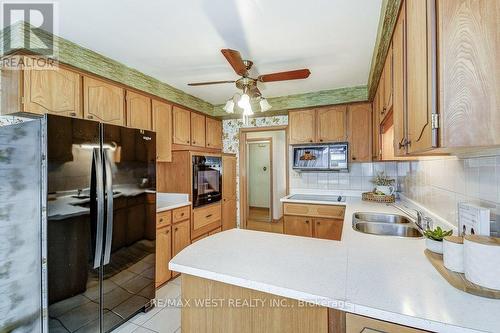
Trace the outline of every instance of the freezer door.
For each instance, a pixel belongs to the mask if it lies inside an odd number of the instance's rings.
[[[154,278],[156,225],[155,218],[156,204],[155,185],[156,145],[154,132],[143,131],[104,124],[103,129],[103,145],[106,197],[106,209],[105,240],[103,262],[103,285],[113,285],[114,289],[110,292],[103,295],[104,312],[122,317],[121,323],[143,309],[155,297]],[[105,316],[104,321],[105,327],[120,324],[114,322],[114,316]]]
[[[114,288],[112,284],[101,285],[100,275],[103,252],[104,198],[102,153],[100,136],[101,128],[99,123],[85,120],[54,116],[47,116],[48,204],[47,238],[49,325],[49,331],[67,332],[86,331],[99,332],[101,315],[111,316],[102,312],[100,290],[101,286],[104,293],[110,293]]]

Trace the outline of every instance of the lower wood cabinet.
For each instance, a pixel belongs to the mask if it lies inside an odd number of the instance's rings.
[[[158,287],[168,281],[172,276],[172,272],[168,268],[168,264],[172,257],[172,226],[167,226],[157,229],[156,240],[156,259],[155,282],[155,286]]]
[[[234,228],[236,228],[236,199],[230,199],[224,198],[222,204],[222,230],[228,230]]]
[[[340,240],[342,234],[345,206],[325,205],[299,204],[284,203],[284,224],[283,226],[285,234],[334,240]]]
[[[193,239],[198,237],[214,229],[221,227],[221,204],[222,203],[218,202],[213,204],[197,208],[193,210],[192,224],[191,231],[191,236]]]
[[[181,222],[172,226],[173,231],[172,252],[173,256],[177,255],[180,251],[190,244],[190,239],[189,220]]]
[[[361,316],[349,313],[347,312],[345,320],[345,333],[378,333],[382,332],[387,333],[417,333],[428,332],[421,330],[417,329],[396,324],[379,320]]]

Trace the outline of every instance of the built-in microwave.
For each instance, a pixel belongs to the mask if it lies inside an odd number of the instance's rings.
[[[348,143],[335,143],[333,144],[305,145],[293,146],[293,169],[303,171],[312,170],[337,171],[348,171]]]

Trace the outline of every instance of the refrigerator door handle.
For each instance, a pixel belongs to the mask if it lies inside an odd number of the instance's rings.
[[[111,165],[107,153],[109,152],[108,148],[103,150],[103,155],[105,171],[104,180],[105,178],[106,198],[106,213],[107,217],[106,230],[106,235],[104,255],[104,259],[103,264],[105,265],[110,262],[110,258],[112,242],[113,224],[113,193],[112,172]]]
[[[96,188],[97,212],[96,234],[95,247],[95,251],[93,268],[96,269],[101,266],[102,252],[103,233],[104,215],[104,199],[103,176],[102,162],[101,157],[101,153],[99,148],[93,148],[92,177],[95,177],[93,182]]]

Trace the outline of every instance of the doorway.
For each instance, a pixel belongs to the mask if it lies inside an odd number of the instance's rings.
[[[257,139],[251,139],[247,140],[247,160],[248,184],[247,188],[248,206],[247,210],[248,214],[247,220],[249,225],[272,222],[272,186],[273,182],[272,161],[272,138],[261,138]]]

